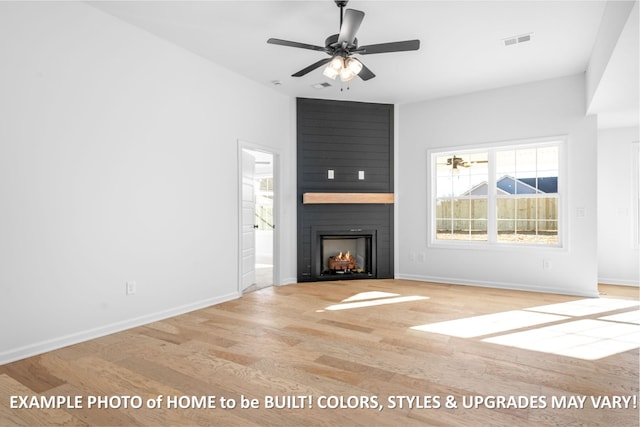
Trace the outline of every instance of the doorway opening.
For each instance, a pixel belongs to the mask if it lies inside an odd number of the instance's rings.
[[[277,239],[275,235],[277,198],[276,183],[276,172],[277,154],[265,148],[240,142],[239,149],[241,182],[240,191],[240,252],[239,293],[246,293],[274,285],[276,281],[274,256]]]

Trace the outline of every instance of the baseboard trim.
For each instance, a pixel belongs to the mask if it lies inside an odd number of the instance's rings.
[[[130,319],[125,320],[63,336],[42,341],[25,346],[0,353],[0,365],[2,365],[33,356],[108,335],[150,323],[208,307],[239,298],[241,295],[238,291],[221,296],[207,299]]]
[[[284,278],[278,286],[290,285],[299,283],[295,277],[291,277],[293,278]]]
[[[622,286],[639,287],[640,287],[640,282],[636,280],[623,279],[617,278],[613,278],[599,277],[598,279],[598,283],[602,284]]]
[[[488,288],[494,288],[532,292],[547,293],[586,297],[599,297],[597,290],[591,292],[577,292],[569,290],[540,286],[535,286],[524,284],[513,283],[493,282],[480,281],[445,277],[399,274],[395,277],[399,279],[446,284],[481,287]]]

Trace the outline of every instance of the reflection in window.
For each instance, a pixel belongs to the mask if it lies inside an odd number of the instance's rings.
[[[440,156],[436,157],[437,182],[436,187],[437,196],[436,205],[436,238],[447,240],[487,240],[488,199],[486,191],[475,192],[475,187],[487,182],[488,172],[488,153],[486,152],[464,153]]]

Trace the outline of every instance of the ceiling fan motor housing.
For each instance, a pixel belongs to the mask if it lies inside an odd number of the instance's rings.
[[[338,45],[339,34],[333,34],[326,38],[325,43],[325,47],[335,49],[341,48],[340,47],[339,43]],[[354,49],[357,49],[358,43],[357,37],[356,39],[355,37],[353,43],[346,46],[345,45],[345,49],[348,50],[344,53],[349,53],[348,51]]]

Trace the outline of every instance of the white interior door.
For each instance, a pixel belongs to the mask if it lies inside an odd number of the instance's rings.
[[[256,283],[255,258],[255,191],[254,185],[255,165],[255,159],[253,155],[245,150],[242,150],[242,171],[241,222],[242,246],[241,250],[242,256],[242,274],[241,281],[242,291]]]

